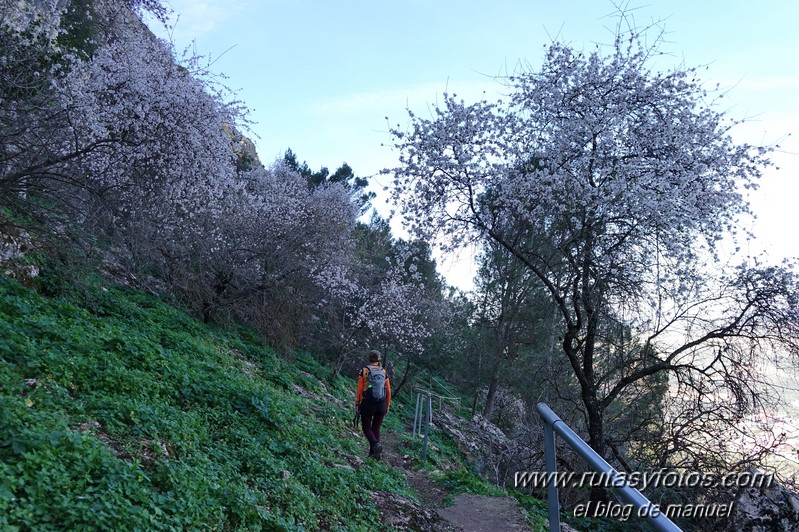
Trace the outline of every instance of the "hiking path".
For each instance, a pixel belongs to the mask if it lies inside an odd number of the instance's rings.
[[[384,435],[382,460],[389,465],[401,469],[405,475],[409,485],[419,496],[421,504],[417,505],[410,504],[403,508],[394,501],[390,502],[385,499],[377,501],[384,522],[400,530],[425,531],[423,530],[475,532],[511,532],[532,530],[514,497],[494,497],[464,493],[449,497],[449,492],[442,486],[433,480],[427,472],[412,469],[412,459],[399,448],[399,437],[395,431],[387,431]],[[415,511],[417,515],[407,515]]]

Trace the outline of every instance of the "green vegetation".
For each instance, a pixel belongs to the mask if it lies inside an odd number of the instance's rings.
[[[80,298],[46,298],[0,275],[0,529],[109,528],[113,529],[275,529],[292,530],[326,528],[374,529],[380,526],[378,511],[369,503],[368,489],[410,493],[401,471],[376,462],[353,469],[346,458],[362,454],[362,442],[348,427],[351,383],[332,374],[308,355],[296,355],[291,362],[262,346],[248,330],[228,331],[206,327],[155,298],[131,290],[96,288]],[[299,394],[299,386],[311,394],[328,394],[345,402],[337,406],[334,400],[312,400]]]
[[[136,530],[235,529],[313,530],[318,529],[372,530],[383,527],[377,508],[369,502],[369,491],[390,491],[419,500],[409,487],[401,470],[370,460],[358,466],[354,457],[363,455],[364,441],[351,428],[352,381],[337,375],[306,352],[283,356],[265,346],[250,328],[228,330],[205,325],[154,297],[135,290],[85,283],[71,291],[46,289],[49,298],[5,276],[0,276],[0,528],[4,530],[117,529]],[[500,496],[506,494],[469,470],[449,436],[432,430],[427,463],[421,464],[422,443],[406,432],[413,415],[413,405],[401,399],[394,401],[384,428],[400,434],[400,448],[450,492]],[[545,510],[539,501],[530,523],[543,522]]]
[[[464,469],[449,471],[440,475],[438,479],[445,488],[453,494],[466,493],[470,493],[478,495],[483,495],[495,497],[504,496],[505,492],[501,489],[487,483],[478,475],[471,471]]]

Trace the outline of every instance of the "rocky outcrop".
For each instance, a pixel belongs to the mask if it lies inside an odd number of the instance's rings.
[[[513,481],[514,473],[519,470],[542,470],[543,465],[540,461],[539,453],[532,452],[528,447],[506,436],[498,427],[478,414],[467,420],[457,416],[445,409],[438,409],[433,414],[433,424],[435,428],[443,430],[455,441],[459,449],[486,479],[498,485],[503,485]]]
[[[39,271],[36,266],[29,264],[25,264],[23,260],[27,254],[33,250],[33,244],[30,235],[25,231],[20,229],[9,227],[5,227],[0,230],[0,271],[11,277],[15,278],[24,283],[38,276]]]
[[[783,485],[775,481],[771,486],[760,488],[748,488],[741,491],[736,499],[733,515],[726,530],[730,532],[736,531],[761,532],[799,530],[799,496]]]

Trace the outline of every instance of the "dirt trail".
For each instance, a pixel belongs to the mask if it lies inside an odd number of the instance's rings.
[[[436,518],[441,518],[449,530],[469,532],[504,532],[529,531],[530,529],[518,506],[518,502],[513,497],[492,497],[467,494],[461,494],[454,497],[454,505],[443,507],[445,498],[448,494],[447,490],[435,482],[425,472],[412,470],[410,458],[406,458],[397,448],[398,440],[396,433],[388,432],[383,437],[384,450],[382,460],[392,466],[401,468],[405,474],[409,484],[420,496],[424,513],[434,512]],[[400,524],[393,521],[394,526]],[[442,530],[440,527],[433,530]]]
[[[455,503],[450,507],[438,509],[438,514],[454,524],[469,532],[529,531],[530,527],[520,512],[517,501],[511,497],[491,497],[468,494],[461,494],[455,497]]]

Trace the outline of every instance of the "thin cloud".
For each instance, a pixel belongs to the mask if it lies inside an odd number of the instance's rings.
[[[746,80],[742,83],[742,87],[747,90],[754,90],[758,91],[765,90],[799,90],[799,76],[764,76]]]
[[[799,90],[799,76],[795,75],[750,75],[735,79],[726,79],[720,82],[722,87],[726,87],[730,88],[734,91],[760,91],[783,90]]]
[[[170,26],[174,26],[174,30],[191,39],[205,35],[215,30],[220,23],[235,16],[247,7],[247,2],[227,0],[209,0],[205,1],[185,0],[171,0],[168,4],[173,11],[170,20]]]
[[[313,101],[309,107],[312,113],[327,116],[332,115],[349,114],[355,112],[370,112],[382,110],[387,112],[401,108],[408,107],[418,112],[420,107],[434,104],[441,101],[444,93],[454,94],[468,102],[476,101],[484,97],[493,100],[499,97],[502,88],[500,84],[492,80],[483,81],[447,82],[428,82],[397,89],[389,89],[357,92],[336,97]]]

